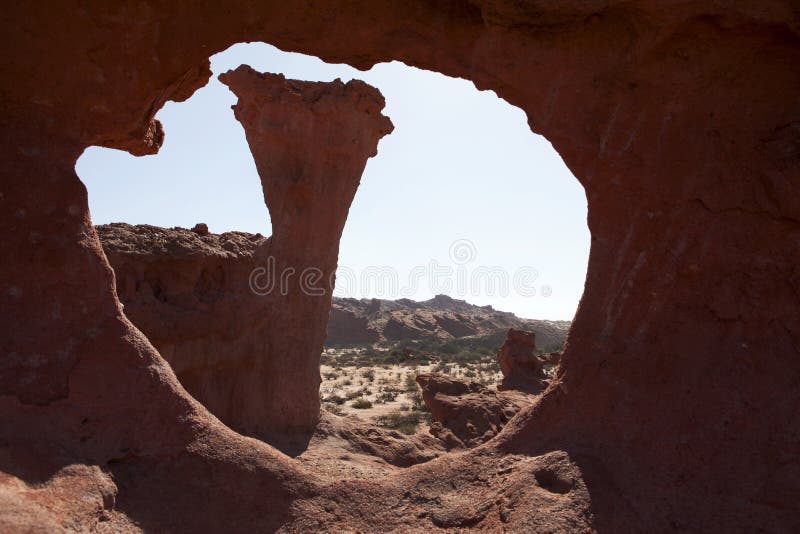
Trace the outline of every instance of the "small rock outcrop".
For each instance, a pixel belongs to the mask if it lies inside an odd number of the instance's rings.
[[[432,373],[418,375],[416,379],[422,390],[423,401],[430,411],[432,420],[430,433],[443,441],[447,449],[468,448],[473,447],[485,442],[494,437],[519,410],[533,402],[534,397],[518,391],[498,391],[490,389],[477,382],[466,382],[441,374]]]
[[[511,328],[508,332],[506,340],[498,353],[498,363],[504,377],[499,389],[535,390],[539,391],[545,388],[547,384],[544,380],[543,363],[536,353],[535,333]]]

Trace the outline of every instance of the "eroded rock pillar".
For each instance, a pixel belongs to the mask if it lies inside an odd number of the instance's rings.
[[[220,80],[240,98],[233,108],[236,118],[242,124],[261,179],[265,199],[272,221],[273,235],[258,255],[263,263],[252,279],[260,298],[264,298],[265,330],[260,337],[260,356],[249,363],[250,391],[232,391],[233,401],[240,409],[238,427],[253,435],[267,435],[313,429],[319,417],[319,358],[324,342],[338,256],[339,242],[349,209],[368,158],[376,155],[378,141],[393,130],[392,122],[380,113],[385,101],[378,90],[361,81],[305,82],[285,79],[282,75],[258,73],[246,65],[220,75]]]

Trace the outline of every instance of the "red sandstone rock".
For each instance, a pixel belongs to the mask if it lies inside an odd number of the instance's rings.
[[[260,252],[264,274],[249,281],[258,287],[264,302],[259,306],[262,327],[250,332],[248,337],[255,346],[240,362],[236,371],[238,384],[226,387],[229,418],[236,422],[235,427],[251,435],[268,436],[293,431],[310,432],[316,424],[319,414],[319,356],[322,351],[330,308],[340,239],[349,208],[368,158],[376,154],[378,140],[392,131],[391,121],[381,114],[385,102],[380,92],[361,81],[307,82],[286,79],[281,75],[258,73],[246,65],[219,76],[240,99],[233,107],[236,118],[242,124],[262,182],[264,196],[271,218],[273,233]],[[204,380],[214,384],[217,378],[209,376]]]
[[[406,467],[429,461],[441,455],[444,451],[442,444],[429,435],[423,433],[407,436],[397,431],[378,427],[373,423],[362,419],[357,416],[342,417],[323,411],[320,423],[316,429],[310,445],[312,449],[316,440],[323,442],[333,436],[345,440],[354,452],[362,453],[373,462],[378,458],[393,466]]]
[[[344,344],[347,345],[359,345],[379,341],[380,335],[377,331],[370,327],[368,319],[340,306],[333,302],[327,327],[327,332],[326,345],[336,346]]]
[[[545,386],[542,362],[536,353],[535,333],[518,330],[511,328],[508,332],[506,340],[498,352],[498,363],[504,377],[501,385],[503,389],[542,390]]]
[[[271,331],[267,322],[271,301],[252,292],[248,282],[253,269],[266,264],[271,240],[252,234],[231,232],[218,235],[177,228],[165,229],[147,225],[134,226],[117,223],[96,227],[106,255],[115,272],[117,293],[127,316],[137,325],[170,364],[184,387],[222,421],[239,432],[266,438],[278,423],[279,409],[269,405],[269,388],[252,370],[257,360],[272,357],[266,348],[270,339],[279,339],[283,332]]]
[[[500,392],[492,390],[476,382],[465,382],[440,374],[419,374],[416,379],[422,390],[423,399],[432,416],[431,434],[442,440],[449,449],[456,448],[473,447],[485,442],[497,435],[506,423],[521,409],[532,404],[534,397],[518,392]]]
[[[0,279],[0,472],[0,530],[95,528],[106,515],[108,530],[193,531],[506,529],[512,531],[797,531],[800,376],[799,169],[800,16],[793,2],[783,0],[669,3],[568,1],[560,2],[263,2],[132,4],[61,2],[44,9],[22,2],[4,5],[3,49],[10,53],[1,75]],[[114,279],[91,224],[85,190],[73,168],[84,148],[96,144],[140,154],[157,152],[164,133],[153,117],[167,100],[184,100],[209,80],[208,56],[242,41],[260,41],[364,68],[392,59],[474,81],[524,110],[532,128],[551,142],[586,190],[592,243],[585,290],[555,381],[531,409],[524,410],[489,444],[451,458],[441,458],[377,482],[349,481],[322,484],[271,447],[229,431],[183,390],[162,358],[123,314],[114,292]]]
[[[247,133],[264,187],[264,194],[271,213],[274,234],[268,240],[237,233],[210,235],[206,225],[198,224],[192,231],[111,225],[100,229],[106,252],[117,274],[118,293],[128,315],[168,360],[186,389],[224,422],[241,433],[280,443],[287,433],[312,432],[318,418],[319,359],[326,327],[341,230],[367,158],[375,154],[377,141],[392,129],[390,121],[379,113],[384,103],[380,93],[361,82],[310,83],[286,80],[281,76],[256,73],[247,66],[221,76],[241,98],[234,108]],[[280,273],[295,274],[285,289]],[[305,273],[313,274],[316,278],[304,281]],[[252,291],[253,282],[265,291]],[[256,278],[251,278],[258,268],[264,271]]]
[[[198,234],[198,235],[205,236],[209,234],[209,230],[207,225],[204,223],[197,223],[192,229],[192,231]]]

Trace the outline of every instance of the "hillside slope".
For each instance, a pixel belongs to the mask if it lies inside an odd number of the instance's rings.
[[[329,321],[326,346],[354,346],[382,341],[395,342],[414,340],[430,340],[445,341],[464,338],[496,338],[498,348],[510,327],[536,332],[538,347],[558,351],[563,344],[570,326],[570,321],[535,320],[519,318],[515,314],[496,310],[490,306],[478,306],[444,295],[438,295],[431,299],[419,302],[407,299],[394,300],[334,298]]]

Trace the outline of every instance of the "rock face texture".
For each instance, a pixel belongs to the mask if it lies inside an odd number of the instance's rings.
[[[536,333],[519,330],[513,328],[508,331],[506,340],[498,352],[498,363],[504,378],[500,387],[504,389],[540,390],[547,386],[544,381],[543,362],[536,353]]]
[[[206,225],[200,223],[190,231],[118,224],[98,228],[105,252],[116,273],[118,294],[126,313],[170,363],[183,386],[221,420],[239,432],[278,443],[288,434],[311,433],[319,419],[319,359],[325,334],[341,231],[367,159],[375,154],[378,140],[392,129],[391,122],[380,113],[384,103],[379,92],[360,81],[323,83],[290,81],[278,75],[260,74],[245,66],[220,77],[240,96],[234,109],[237,119],[244,125],[262,182],[274,229],[271,238],[244,233],[210,234]]]
[[[275,303],[270,297],[254,294],[249,285],[252,269],[268,264],[274,239],[242,232],[211,234],[202,222],[191,230],[116,223],[95,227],[116,278],[117,293],[127,317],[137,325],[170,364],[185,389],[232,429],[290,447],[281,436],[287,432],[275,418],[278,412],[268,386],[252,370],[261,359],[285,365],[280,355],[265,351],[266,343],[281,344],[285,330],[275,329],[271,320]],[[437,401],[436,407],[428,404],[433,413],[443,413],[435,434],[452,447],[474,446],[492,437],[524,403],[512,403],[476,383],[477,391],[443,392],[455,399]],[[381,316],[387,325],[394,313],[413,313],[413,317],[431,317],[430,325],[449,320],[456,324],[476,325],[476,331],[493,337],[499,323],[534,324],[546,332],[557,332],[561,322],[522,320],[510,314],[472,305],[440,295],[428,302],[398,301],[372,301],[371,325],[380,325]],[[505,377],[503,388],[540,393],[546,386],[541,362],[535,352],[535,333],[510,329],[498,356]],[[336,309],[353,305],[349,299],[334,299],[329,320],[340,335],[346,334],[336,322]],[[440,328],[419,331],[420,337],[453,336]],[[424,398],[432,400],[442,384],[440,379],[422,388],[432,393]],[[348,340],[367,340],[364,329],[349,332]],[[295,359],[315,360],[314,347],[303,358],[292,352]],[[301,405],[310,404],[290,392],[283,392]],[[460,397],[461,393],[475,393],[471,399]],[[444,435],[452,430],[455,440]],[[479,431],[466,430],[467,423]]]
[[[263,263],[250,275],[250,289],[263,298],[263,326],[250,334],[256,349],[236,366],[234,384],[224,385],[228,414],[250,435],[262,436],[289,431],[311,432],[319,418],[319,356],[322,350],[331,301],[341,233],[367,160],[376,154],[378,141],[393,130],[391,121],[380,113],[386,103],[379,91],[360,81],[306,82],[285,79],[282,75],[261,74],[244,65],[219,77],[240,99],[233,108],[236,119],[243,125],[259,174],[274,233],[259,252]],[[214,375],[203,378],[204,382],[215,381]]]
[[[800,470],[800,314],[800,141],[800,14],[791,0],[663,3],[573,0],[525,3],[487,0],[436,2],[269,2],[92,4],[64,1],[42,10],[32,3],[8,4],[4,10],[3,50],[13,51],[1,73],[0,202],[0,444],[0,531],[92,529],[103,519],[109,529],[253,531],[287,530],[506,529],[520,531],[797,531]],[[230,431],[185,392],[162,357],[125,316],[116,296],[114,278],[91,223],[86,192],[73,167],[86,146],[101,145],[140,155],[157,153],[165,133],[153,116],[167,100],[183,101],[209,79],[208,56],[243,41],[259,41],[364,68],[389,59],[469,79],[523,110],[533,131],[547,137],[586,190],[592,240],[586,287],[554,382],[531,408],[522,410],[489,444],[454,457],[434,460],[381,481],[322,483],[271,447]]]
[[[523,408],[533,404],[534,397],[523,393],[512,391],[494,391],[476,382],[466,382],[440,374],[419,374],[416,380],[422,390],[423,400],[431,413],[432,421],[430,432],[444,443],[448,449],[473,447],[483,443],[496,436],[506,423]]]
[[[408,299],[395,300],[334,298],[329,322],[326,346],[350,346],[379,341],[437,340],[443,341],[468,337],[483,338],[488,342],[496,342],[499,348],[509,328],[525,329],[535,332],[543,346],[562,347],[569,328],[570,321],[558,321],[523,319],[511,313],[496,310],[489,306],[478,306],[444,295],[438,295],[431,299],[419,302]]]
[[[323,410],[321,414],[321,420],[315,431],[309,446],[298,458],[305,466],[313,465],[317,460],[323,465],[332,467],[333,476],[341,478],[341,474],[335,474],[352,466],[350,462],[344,462],[336,455],[332,455],[323,450],[324,455],[315,450],[315,445],[320,444],[319,448],[327,448],[339,441],[344,445],[344,454],[362,456],[366,464],[382,466],[406,467],[430,461],[446,451],[442,443],[429,434],[421,433],[409,436],[394,430],[379,427],[357,416],[338,416]]]
[[[116,223],[96,227],[104,252],[115,272],[117,293],[127,317],[137,325],[170,364],[181,383],[191,394],[227,425],[239,432],[264,438],[273,438],[272,434],[313,427],[311,414],[298,414],[295,407],[267,404],[278,391],[257,370],[270,365],[280,365],[284,353],[270,352],[270,345],[286,344],[285,331],[272,329],[269,322],[271,299],[253,293],[248,285],[252,269],[267,265],[270,254],[270,240],[260,235],[233,232],[217,235],[198,225],[193,230]]]

